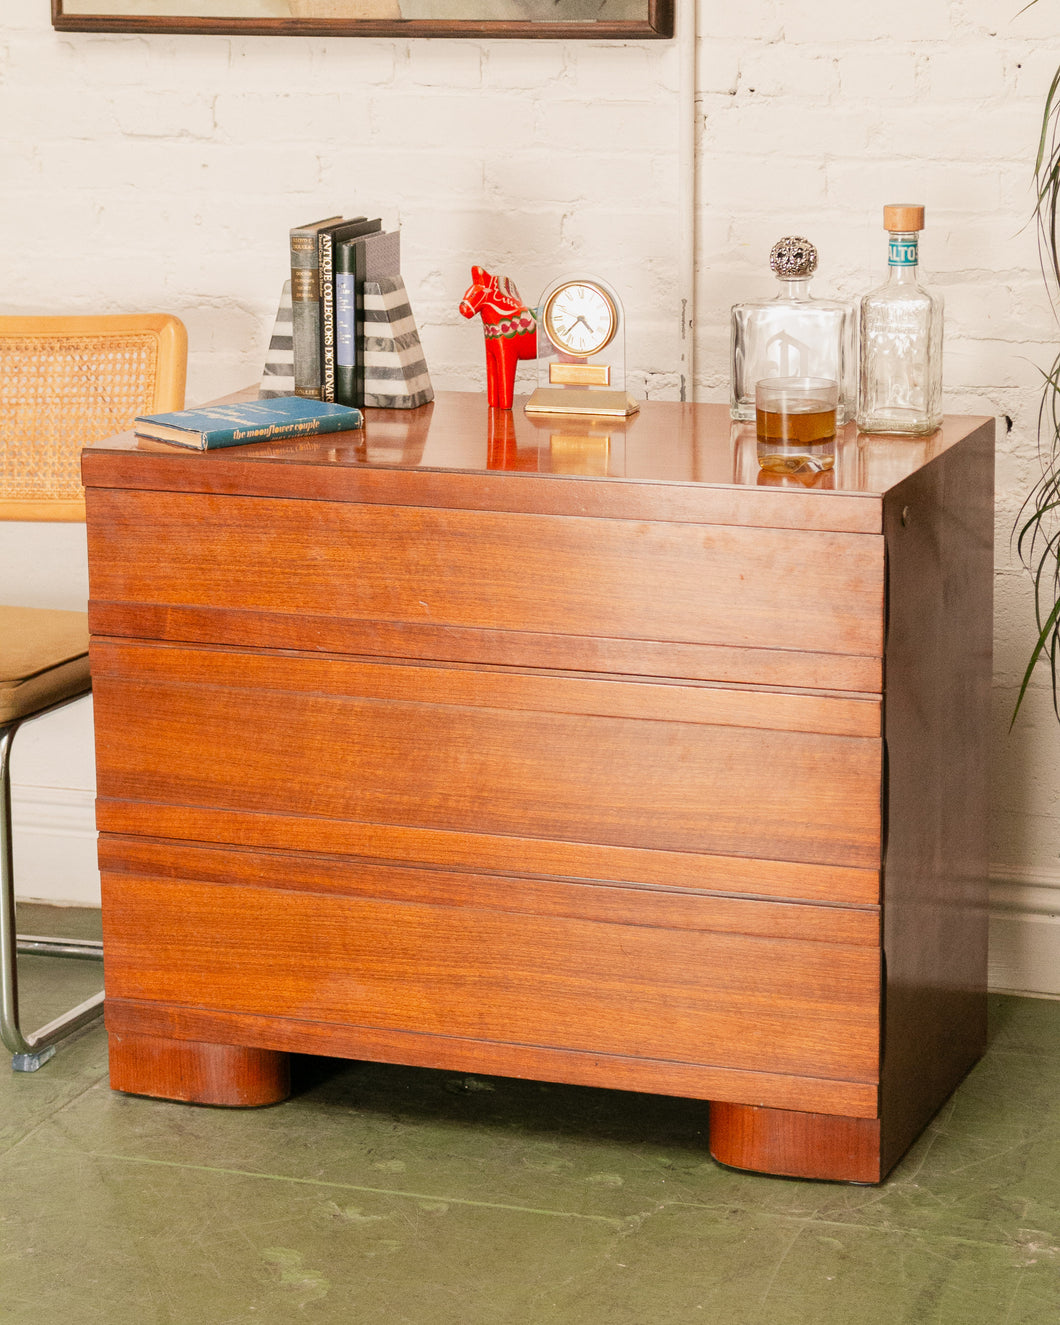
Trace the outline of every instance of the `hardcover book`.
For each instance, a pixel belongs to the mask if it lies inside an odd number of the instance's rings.
[[[133,428],[137,435],[173,443],[192,449],[205,450],[326,433],[359,429],[363,426],[363,415],[359,409],[333,403],[317,401],[297,396],[288,396],[224,405],[219,405],[136,417]]]
[[[335,388],[336,354],[336,297],[335,256],[344,242],[382,230],[382,219],[369,220],[361,217],[321,229],[317,237],[320,293],[319,318],[320,353],[320,398],[327,401],[340,400]]]
[[[364,321],[365,282],[400,276],[400,230],[394,230],[348,239],[337,244],[335,252],[335,400],[352,405],[363,406],[365,402]]]
[[[296,394],[311,398],[320,398],[319,318],[320,308],[320,291],[317,234],[324,227],[342,222],[341,216],[332,216],[323,220],[292,228],[289,235],[293,321],[293,357]]]

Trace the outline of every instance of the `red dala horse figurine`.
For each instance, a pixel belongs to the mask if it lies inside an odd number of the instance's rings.
[[[491,408],[512,409],[517,360],[536,358],[536,315],[523,302],[514,284],[507,277],[491,275],[482,267],[472,266],[472,284],[465,293],[458,309],[466,319],[481,314],[485,339],[488,402]]]

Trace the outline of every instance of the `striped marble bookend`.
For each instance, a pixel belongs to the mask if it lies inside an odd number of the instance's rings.
[[[261,399],[291,395],[295,393],[291,284],[289,280],[284,283],[264,366],[259,391]]]
[[[412,409],[433,400],[434,396],[418,332],[403,280],[399,275],[365,282],[363,298],[364,333],[365,406]]]

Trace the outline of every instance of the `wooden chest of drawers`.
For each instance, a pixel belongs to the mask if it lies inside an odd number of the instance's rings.
[[[842,435],[830,489],[760,486],[750,438],[717,407],[650,404],[625,423],[534,421],[455,393],[414,412],[370,411],[364,432],[198,455],[125,437],[85,451],[107,1006],[114,1088],[169,1098],[242,1105],[283,1098],[287,1053],[308,1052],[676,1094],[711,1100],[711,1152],[729,1164],[803,1176],[880,1180],[982,1051],[985,1018],[986,720],[990,684],[993,422],[953,419],[927,443]]]

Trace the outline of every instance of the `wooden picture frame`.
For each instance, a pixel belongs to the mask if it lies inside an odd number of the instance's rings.
[[[664,39],[674,36],[673,0],[415,0],[414,14],[409,0],[399,0],[51,0],[52,26],[61,31],[178,34],[233,34],[295,36],[432,37],[580,39]],[[542,13],[564,8],[569,17],[539,17]],[[529,17],[495,16],[499,13],[510,15],[524,11]]]

